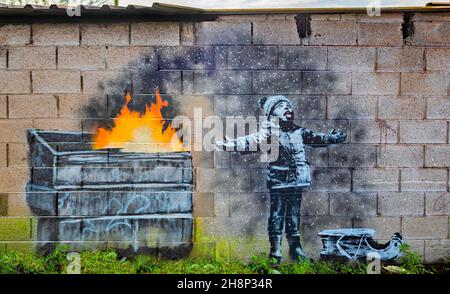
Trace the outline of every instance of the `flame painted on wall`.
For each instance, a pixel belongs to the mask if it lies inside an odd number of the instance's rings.
[[[156,103],[151,103],[147,105],[143,114],[129,108],[132,97],[130,93],[126,93],[126,102],[119,113],[114,119],[114,127],[110,129],[100,127],[96,129],[94,137],[93,149],[119,148],[126,152],[142,152],[146,153],[165,152],[176,152],[185,151],[184,147],[175,130],[166,120],[163,116],[161,111],[163,107],[168,107],[170,102],[163,100],[158,90],[155,92]]]

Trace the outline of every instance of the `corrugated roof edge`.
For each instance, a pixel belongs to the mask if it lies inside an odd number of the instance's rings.
[[[146,6],[130,5],[125,7],[109,5],[97,6],[92,6],[82,5],[81,10],[88,14],[97,15],[115,15],[119,14],[128,15],[156,14],[167,15],[176,15],[209,14],[216,15],[239,14],[260,14],[293,13],[335,13],[358,12],[365,12],[367,7],[340,7],[318,8],[262,8],[252,9],[248,8],[238,9],[206,9],[176,5],[161,3],[154,3],[151,7]],[[56,5],[44,6],[34,5],[28,4],[24,6],[15,6],[0,4],[0,15],[38,15],[42,16],[51,15],[66,14],[66,11],[69,6],[61,4]],[[385,7],[381,7],[381,12],[422,11],[450,11],[450,2],[431,2],[423,6]]]

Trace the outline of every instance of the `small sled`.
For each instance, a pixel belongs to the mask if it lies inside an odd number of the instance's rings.
[[[376,230],[364,228],[357,228],[355,229],[346,229],[324,230],[318,233],[318,234],[322,241],[323,245],[322,253],[320,253],[321,259],[339,259],[343,258],[351,260],[365,260],[370,252],[377,253],[374,255],[382,261],[392,261],[401,255],[400,250],[400,245],[403,243],[401,233],[394,233],[390,241],[384,244],[379,244],[372,239]]]

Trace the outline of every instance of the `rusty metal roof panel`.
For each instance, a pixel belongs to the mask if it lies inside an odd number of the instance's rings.
[[[111,5],[95,6],[81,5],[81,10],[89,15],[125,15],[148,14],[175,15],[184,14],[204,13],[204,10],[195,8],[169,5],[162,5],[158,3],[154,3],[152,7],[133,5],[129,5],[125,7]],[[50,15],[65,15],[67,8],[72,8],[75,6],[69,6],[62,4],[55,4],[48,6],[33,5],[29,4],[22,6],[17,6],[0,4],[0,15],[16,15],[30,16],[43,15],[41,16]]]
[[[95,6],[79,5],[79,14],[73,15],[76,11],[74,6],[69,6],[61,4],[55,4],[48,6],[29,5],[21,6],[0,5],[0,23],[14,23],[55,22],[82,22],[86,21],[93,22],[116,22],[119,20],[123,21],[174,20],[182,20],[186,21],[193,20],[214,20],[219,14],[210,14],[202,9],[154,3],[151,7],[134,5],[129,5],[125,7],[109,5]]]
[[[135,16],[152,15],[171,16],[204,15],[253,14],[292,13],[335,13],[358,12],[365,12],[367,7],[350,7],[308,8],[259,8],[253,9],[249,8],[235,9],[205,9],[175,5],[160,3],[153,3],[151,7],[147,6],[129,5],[125,7],[111,5],[93,6],[81,5],[81,13],[85,16]],[[68,17],[67,12],[67,8],[72,6],[60,4],[55,4],[48,6],[33,5],[29,4],[22,6],[16,6],[0,4],[0,16],[22,16],[26,17],[63,16]],[[450,11],[450,2],[431,2],[423,6],[399,7],[381,7],[381,12],[422,11]]]

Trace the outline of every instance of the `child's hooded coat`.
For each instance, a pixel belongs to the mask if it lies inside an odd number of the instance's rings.
[[[279,150],[277,159],[268,164],[267,173],[267,183],[269,189],[276,189],[294,187],[303,187],[310,186],[311,182],[311,175],[310,168],[305,155],[305,145],[310,145],[314,147],[322,147],[330,144],[342,142],[346,138],[332,131],[329,133],[317,133],[293,124],[289,127],[285,128],[278,127],[272,123],[266,122],[261,130],[257,133],[231,140],[227,140],[221,144],[226,147],[236,148],[239,151],[249,152],[250,146],[254,146],[270,138],[272,134],[276,135],[279,145]],[[260,103],[263,110],[268,119],[269,119],[276,104],[282,101],[285,101],[292,105],[291,101],[286,96],[272,96],[266,99],[261,99]]]

